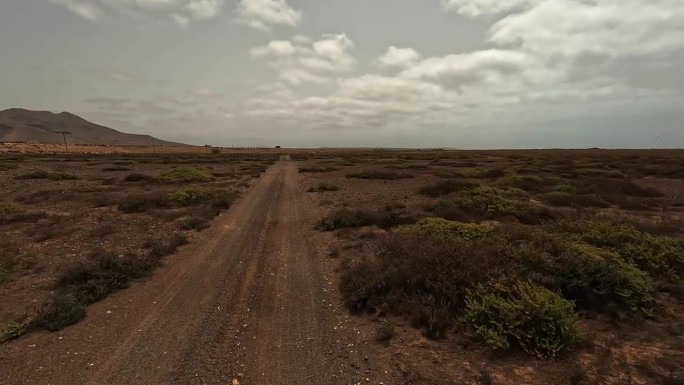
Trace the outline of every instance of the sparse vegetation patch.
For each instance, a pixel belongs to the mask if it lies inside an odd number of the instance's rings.
[[[185,167],[175,169],[159,174],[155,178],[156,181],[162,183],[180,183],[203,182],[213,181],[214,177],[209,170],[204,169]]]
[[[396,180],[400,179],[413,178],[413,175],[405,173],[402,173],[391,170],[364,170],[362,171],[354,172],[347,175],[348,178],[364,179],[387,180]]]
[[[16,179],[24,180],[31,179],[38,179],[61,180],[74,180],[79,178],[75,174],[67,172],[59,171],[55,171],[38,170],[23,174],[17,176]]]

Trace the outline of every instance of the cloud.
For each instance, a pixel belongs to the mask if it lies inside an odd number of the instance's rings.
[[[138,16],[143,15],[150,18],[162,18],[161,20],[172,20],[180,26],[186,27],[194,20],[215,18],[221,14],[225,0],[51,0],[52,2],[66,7],[77,15],[96,22],[106,16],[112,16],[117,14],[125,16]]]
[[[299,85],[305,83],[324,83],[328,80],[325,77],[313,74],[302,69],[290,68],[292,69],[285,69],[280,72],[280,78],[287,83],[293,85]]]
[[[616,113],[637,111],[684,100],[684,84],[681,77],[662,82],[643,82],[638,74],[650,74],[666,69],[677,71],[684,56],[684,2],[677,0],[656,0],[647,3],[637,0],[520,0],[508,1],[452,0],[443,2],[444,7],[468,17],[488,16],[491,26],[487,34],[488,47],[484,49],[422,58],[415,49],[391,47],[376,62],[382,68],[396,68],[401,71],[392,76],[358,74],[344,78],[340,76],[353,68],[340,59],[351,52],[354,44],[343,35],[323,37],[310,45],[293,43],[296,52],[285,61],[274,59],[270,64],[275,68],[293,68],[330,79],[326,86],[335,79],[332,90],[312,96],[291,91],[286,97],[276,97],[266,93],[247,102],[245,106],[246,116],[277,126],[340,128],[386,127],[397,131],[403,128],[494,123],[503,119],[527,120],[597,114],[607,109]]]
[[[360,129],[372,127],[387,127],[391,122],[393,129],[413,128],[449,119],[459,113],[453,108],[458,95],[437,85],[419,80],[373,75],[338,80],[335,91],[329,95],[320,97],[296,97],[274,98],[266,91],[263,97],[250,99],[245,105],[245,114],[252,119],[267,121],[271,124],[285,127],[295,125],[302,128],[313,129],[328,129],[332,128],[351,129]]]
[[[518,51],[510,50],[491,49],[462,54],[454,54],[441,57],[434,57],[428,58],[408,68],[399,75],[403,77],[416,78],[434,82],[450,88],[460,89],[464,87],[483,87],[487,85],[497,85],[502,88],[512,83],[521,84],[547,83],[563,78],[564,74],[547,67],[533,56]]]
[[[332,76],[350,71],[356,63],[356,59],[349,53],[354,47],[354,43],[344,34],[325,34],[315,41],[307,43],[301,43],[304,39],[293,39],[293,41],[271,41],[266,46],[253,48],[250,52],[253,58],[265,58],[270,60],[269,65],[276,70],[283,81],[292,85],[299,85],[305,83],[323,83],[329,81]]]
[[[684,2],[677,0],[655,0],[647,2],[636,0],[550,0],[540,3],[526,11],[511,15],[497,22],[492,28],[489,41],[501,46],[512,46],[544,57],[573,59],[583,55],[611,58],[646,56],[670,53],[684,48]]]
[[[442,0],[443,9],[456,11],[457,13],[472,17],[493,14],[499,14],[507,12],[523,10],[546,0]]]
[[[191,22],[189,18],[185,16],[174,13],[174,14],[171,15],[172,20],[180,26],[183,27],[187,27],[190,23]]]
[[[420,59],[420,54],[415,50],[411,48],[399,48],[391,46],[385,54],[378,59],[378,64],[383,67],[390,67],[405,68],[410,66]]]
[[[198,19],[207,19],[212,18],[220,14],[221,10],[223,6],[224,2],[223,0],[192,0],[184,7],[192,16]]]
[[[294,27],[298,25],[302,18],[302,12],[294,9],[284,0],[240,0],[237,7],[236,12],[239,21],[255,29],[269,31],[273,25],[281,25]]]
[[[292,38],[292,40],[293,42],[301,44],[307,44],[311,43],[312,39],[310,37],[302,35],[297,35]]]
[[[52,0],[52,2],[67,7],[69,10],[77,15],[87,19],[95,21],[101,18],[102,13],[101,9],[94,4],[88,1],[84,0]]]
[[[273,57],[277,57],[288,56],[294,54],[296,50],[294,45],[289,41],[270,41],[266,46],[262,47],[256,47],[252,49],[250,53],[252,57],[256,58],[269,56]]]

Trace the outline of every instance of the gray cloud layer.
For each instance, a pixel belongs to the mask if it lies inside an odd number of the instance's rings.
[[[172,139],[223,144],[349,145],[512,147],[568,147],[597,145],[623,147],[684,147],[684,129],[678,130],[684,98],[684,2],[673,0],[450,0],[423,2],[379,0],[371,4],[356,0],[327,6],[282,0],[31,0],[0,6],[0,48],[11,54],[3,83],[25,89],[0,94],[0,105],[68,109],[120,129],[149,132]],[[43,12],[54,33],[43,35],[17,33],[26,23],[41,21],[36,11]],[[62,51],[25,49],[43,45],[67,47]],[[403,18],[417,24],[394,22]]]

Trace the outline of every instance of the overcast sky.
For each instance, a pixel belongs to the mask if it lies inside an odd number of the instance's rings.
[[[684,147],[684,0],[17,0],[0,0],[0,109],[16,107],[74,113],[111,128],[196,144],[232,145],[442,147],[485,148],[594,147]]]

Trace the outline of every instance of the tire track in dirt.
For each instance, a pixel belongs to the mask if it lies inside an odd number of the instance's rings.
[[[218,220],[209,232],[205,243],[186,248],[148,281],[139,283],[91,307],[88,318],[80,324],[57,333],[37,333],[0,347],[0,384],[89,384],[228,384],[237,376],[242,384],[355,384],[352,373],[345,370],[344,347],[328,304],[335,300],[324,290],[325,282],[306,240],[301,200],[298,196],[296,165],[286,159],[271,167],[240,202]]]

